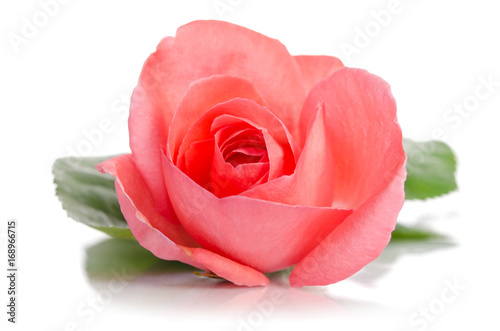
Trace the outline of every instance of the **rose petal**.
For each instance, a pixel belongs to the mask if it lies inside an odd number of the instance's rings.
[[[191,126],[205,113],[216,105],[238,97],[252,100],[258,104],[264,105],[265,103],[261,95],[255,89],[249,81],[239,78],[231,76],[216,75],[208,78],[201,79],[191,84],[184,95],[177,109],[170,128],[168,143],[168,151],[175,163],[176,162],[178,149]]]
[[[384,80],[361,69],[343,68],[335,71],[332,75],[318,83],[311,91],[305,103],[302,115],[302,122],[301,132],[307,132],[306,125],[311,117],[315,115],[319,104],[324,104],[327,141],[331,141],[331,149],[334,161],[333,174],[333,199],[335,207],[355,209],[387,185],[406,158],[402,145],[402,133],[396,117],[396,105],[389,86]]]
[[[320,107],[309,131],[309,136],[297,164],[294,174],[290,176],[283,176],[274,180],[241,193],[241,195],[249,197],[292,205],[327,207],[332,206],[333,196],[333,188],[334,174],[332,171],[334,164],[333,156],[331,152],[331,146],[332,142],[326,136],[324,118],[324,109]]]
[[[350,214],[351,210],[343,210],[327,208],[292,206],[239,196],[231,196],[220,199],[198,185],[177,168],[165,156],[164,161],[164,171],[167,188],[176,212],[186,230],[204,247],[225,257],[263,272],[270,272],[282,269],[293,265],[299,261]]]
[[[402,134],[396,118],[396,106],[388,84],[378,77],[358,69],[343,68],[336,71],[329,77],[319,82],[310,93],[306,101],[302,117],[304,121],[313,115],[318,103],[324,103],[327,135],[332,143],[332,151],[335,162],[334,172],[334,205],[355,208],[355,211],[303,260],[296,267],[289,278],[292,286],[317,285],[330,284],[349,277],[377,257],[389,241],[404,200],[405,163],[406,157],[402,145]]]
[[[106,161],[97,166],[99,170],[115,176],[116,180],[115,184],[118,198],[122,212],[125,217],[134,236],[142,246],[149,250],[158,257],[167,260],[177,260],[214,273],[238,285],[254,286],[267,285],[269,281],[265,275],[247,266],[242,265],[202,248],[198,248],[196,242],[177,224],[171,224],[158,213],[154,207],[150,192],[138,171],[130,154],[116,157]],[[190,245],[196,247],[188,247],[184,245]]]
[[[182,95],[187,84],[200,78],[218,74],[232,75],[250,81],[263,96],[272,112],[282,120],[293,135],[295,135],[302,105],[306,95],[299,67],[284,45],[277,40],[268,37],[246,28],[222,21],[196,21],[180,27],[177,31],[173,48],[168,41],[165,50],[159,45],[164,60],[160,68],[163,72],[158,76],[163,86],[168,86],[168,94],[173,94],[182,89],[178,99]],[[169,81],[175,81],[178,86],[170,86]],[[187,82],[186,86],[182,86],[183,81]]]
[[[149,189],[153,193],[152,196],[156,210],[165,217],[169,218],[173,213],[170,206],[164,201],[169,201],[166,189],[163,183],[163,175],[158,169],[160,158],[160,148],[166,144],[167,138],[168,126],[170,119],[162,109],[160,104],[151,101],[157,98],[154,91],[149,91],[143,87],[144,82],[140,83],[134,90],[131,101],[129,121],[130,141],[130,147],[133,153],[134,161]]]
[[[250,127],[258,129],[262,137],[267,153],[269,165],[269,180],[282,176],[284,174],[290,174],[295,166],[294,158],[290,152],[290,144],[295,145],[293,141],[287,141],[287,132],[280,121],[267,111],[266,107],[257,107],[251,102],[244,101],[243,99],[236,99],[218,107],[216,107],[210,112],[218,110],[224,112],[224,108],[228,108],[232,107],[237,109],[239,115],[244,117],[242,118],[226,114],[220,115],[213,120],[211,128],[212,133],[218,129],[235,125],[239,122],[247,123]],[[245,117],[253,118],[258,121],[259,124],[254,123]],[[271,133],[267,128],[261,125],[267,125],[272,131]],[[259,112],[263,112],[263,116],[256,116]],[[277,141],[273,136],[273,134],[277,136]]]
[[[237,285],[250,286],[264,286],[269,284],[269,279],[262,273],[250,267],[243,265],[202,248],[192,248],[184,247],[185,252],[196,262],[206,266],[207,268],[218,276],[230,281]]]
[[[236,141],[243,139],[253,141],[258,145],[263,147],[265,145],[261,133],[261,131],[253,127],[245,126],[242,124],[249,124],[244,122],[240,122],[241,125],[231,126],[227,126],[219,129],[215,134],[216,141],[221,150],[225,149],[228,144],[232,144]]]
[[[290,284],[294,287],[331,284],[347,278],[359,271],[362,267],[376,259],[389,242],[396,223],[398,214],[404,202],[404,182],[406,178],[406,171],[403,164],[389,185],[357,209],[294,268],[290,276]]]
[[[205,140],[192,143],[189,148],[183,155],[183,162],[179,166],[185,173],[198,183],[205,183],[210,181],[210,176],[212,159],[214,152],[214,138],[210,138]]]
[[[232,150],[224,157],[224,161],[231,163],[235,167],[243,162],[236,163],[236,165],[231,162],[231,159],[240,156],[245,159],[246,158],[253,160],[254,159],[257,161],[263,158],[266,153],[265,148],[253,146],[254,141],[242,140],[229,145],[227,149]],[[256,162],[247,161],[246,163],[254,163]],[[222,152],[221,150],[221,155],[223,155]]]
[[[125,154],[107,160],[96,167],[100,172],[109,174],[115,177],[117,188],[117,194],[121,194],[127,197],[130,202],[132,208],[128,208],[124,214],[125,218],[129,221],[129,218],[138,219],[142,222],[158,230],[163,234],[178,244],[192,246],[200,246],[190,236],[179,223],[177,216],[173,213],[169,218],[165,218],[163,215],[159,214],[154,205],[152,196],[137,168],[131,154]],[[125,206],[120,202],[122,210]],[[170,201],[165,201],[166,204],[170,204]]]
[[[344,67],[342,62],[338,58],[331,56],[321,56],[301,55],[299,56],[293,56],[300,69],[302,76],[304,85],[307,92],[309,92],[316,83],[322,79],[330,75],[335,71],[340,68]]]
[[[205,113],[190,127],[179,148],[178,155],[177,165],[182,165],[184,155],[193,143],[208,139],[213,136],[214,126],[221,128],[225,126],[218,124],[225,123],[228,127],[237,123],[244,122],[261,131],[268,152],[270,167],[270,177],[279,176],[283,174],[291,174],[295,168],[295,159],[299,153],[295,142],[281,121],[272,113],[267,108],[247,99],[236,98],[226,102],[220,103],[215,106]],[[174,125],[176,124],[174,119],[171,129],[175,130]],[[171,154],[176,152],[170,150]]]
[[[241,164],[236,167],[225,161],[216,145],[213,150],[214,152],[212,164],[211,179],[211,190],[216,196],[221,197],[237,194],[247,189],[259,181],[269,170],[269,165],[262,163],[255,163]],[[213,188],[217,188],[216,192]]]

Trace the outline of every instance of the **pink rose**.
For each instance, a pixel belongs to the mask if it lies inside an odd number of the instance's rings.
[[[164,38],[144,65],[138,84],[132,96],[129,122],[131,154],[115,157],[98,165],[98,169],[114,176],[120,206],[132,232],[140,244],[162,259],[180,261],[213,273],[238,285],[255,286],[269,284],[265,274],[296,265],[290,276],[291,286],[331,284],[349,277],[378,256],[389,241],[404,200],[405,156],[402,145],[402,134],[396,118],[396,105],[388,84],[382,79],[363,70],[344,67],[337,58],[326,56],[291,56],[280,42],[239,26],[220,21],[195,21],[179,28],[175,37]]]

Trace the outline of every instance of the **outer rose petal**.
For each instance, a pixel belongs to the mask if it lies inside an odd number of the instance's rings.
[[[250,267],[243,265],[202,248],[190,248],[184,247],[185,252],[196,262],[201,264],[218,276],[230,281],[237,285],[252,286],[263,286],[269,284],[269,279],[262,273]]]
[[[130,145],[135,163],[143,178],[152,194],[156,209],[161,214],[172,222],[176,220],[168,198],[167,192],[164,186],[162,172],[158,171],[160,152],[160,146],[164,146],[167,140],[168,126],[170,119],[166,118],[165,112],[161,109],[160,105],[151,101],[157,98],[155,91],[149,91],[143,87],[144,83],[140,83],[134,90],[131,100],[129,122]]]
[[[220,199],[197,184],[168,160],[164,156],[164,171],[167,188],[175,210],[186,230],[204,247],[230,259],[264,272],[271,272],[283,269],[297,263],[343,221],[347,216],[351,214],[351,210],[345,210],[330,208],[292,206],[239,196],[229,196]]]
[[[389,242],[397,220],[397,216],[404,202],[404,182],[406,178],[406,171],[403,164],[389,185],[381,192],[372,197],[352,214],[294,268],[290,276],[290,284],[295,287],[314,285],[326,285],[338,282],[349,277],[358,271],[364,266],[377,258]]]
[[[378,256],[389,241],[404,200],[404,183],[406,176],[405,163],[406,157],[402,145],[402,133],[396,119],[396,106],[388,84],[381,79],[363,70],[343,68],[318,83],[310,93],[304,107],[303,119],[306,120],[314,115],[318,103],[324,103],[329,140],[334,142],[332,152],[335,160],[334,175],[334,204],[355,208],[354,212],[303,260],[297,264],[290,277],[290,281],[293,286],[322,285],[334,283],[349,277]]]
[[[301,118],[301,133],[307,132],[307,123],[317,114],[318,104],[324,105],[327,140],[332,142],[331,147],[334,161],[333,200],[334,206],[338,207],[355,209],[385,187],[392,179],[397,170],[407,159],[402,146],[402,133],[396,117],[396,103],[391,93],[390,86],[384,80],[361,69],[343,68],[336,71],[329,77],[320,81],[311,91],[305,103]]]
[[[155,210],[150,192],[138,171],[130,154],[116,157],[106,161],[97,166],[99,170],[115,176],[116,180],[115,184],[118,198],[122,212],[125,217],[134,236],[142,246],[149,250],[158,257],[167,260],[177,260],[194,266],[201,269],[208,270],[238,285],[254,286],[265,285],[269,283],[267,277],[260,272],[249,267],[242,265],[202,248],[181,246],[185,245],[197,245],[181,226],[170,224]]]
[[[157,230],[178,244],[192,246],[199,246],[191,237],[179,223],[175,218],[175,223],[159,214],[155,208],[151,194],[137,168],[134,162],[131,154],[125,154],[107,160],[96,167],[101,172],[110,174],[115,177],[115,181],[116,189],[120,204],[122,209],[130,204],[129,208],[124,211],[124,216],[128,222],[130,218],[135,221],[138,220]],[[127,200],[120,199],[127,196]]]
[[[218,21],[194,21],[177,29],[176,38],[168,37],[162,40],[155,51],[145,63],[137,86],[132,96],[129,124],[131,150],[136,164],[155,200],[155,206],[164,216],[169,217],[171,211],[165,201],[168,201],[161,170],[160,146],[164,146],[167,140],[168,128],[178,104],[190,84],[198,79],[218,74],[240,77],[252,83],[263,96],[270,108],[286,125],[294,137],[298,138],[298,124],[301,108],[306,95],[299,67],[282,43],[276,40],[242,27],[230,23]]]
[[[303,80],[303,83],[305,87],[308,93],[316,83],[322,79],[330,75],[335,71],[340,68],[345,67],[344,66],[340,59],[332,56],[320,56],[301,55],[297,56],[294,56],[295,62],[296,61],[300,68]]]

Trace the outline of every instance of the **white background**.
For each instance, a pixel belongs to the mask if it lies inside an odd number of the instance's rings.
[[[13,330],[70,330],[74,322],[80,330],[139,329],[154,327],[159,329],[198,328],[220,330],[274,330],[281,324],[288,329],[314,328],[352,330],[362,329],[407,330],[498,329],[499,267],[499,166],[498,162],[500,86],[493,87],[489,95],[473,105],[482,78],[500,83],[499,9],[492,0],[457,1],[401,0],[397,11],[383,27],[372,15],[390,7],[390,1],[279,1],[223,0],[218,2],[232,6],[221,15],[214,8],[215,1],[96,1],[66,1],[45,23],[39,1],[2,1],[0,7],[0,85],[1,203],[0,213],[2,240],[0,259],[6,262],[5,230],[7,219],[18,220],[19,264],[18,325],[6,323],[7,282],[4,276],[0,283],[1,323]],[[323,54],[339,56],[347,66],[364,68],[388,80],[398,103],[398,115],[405,137],[429,141],[438,130],[445,133],[444,139],[456,152],[459,161],[458,172],[459,192],[430,202],[406,204],[401,215],[402,221],[428,227],[449,235],[453,244],[420,244],[402,243],[389,246],[379,259],[348,280],[326,287],[290,289],[279,275],[268,288],[248,289],[197,277],[189,272],[138,275],[87,316],[78,312],[87,302],[109,292],[109,281],[90,277],[84,268],[86,249],[103,240],[105,236],[68,218],[54,194],[50,167],[56,158],[80,153],[77,149],[87,139],[84,132],[97,129],[102,119],[109,119],[114,127],[87,151],[90,156],[128,152],[126,102],[136,82],[143,63],[163,36],[174,35],[177,27],[194,19],[225,19],[281,40],[292,54]],[[15,34],[22,36],[23,25],[38,18],[39,30],[15,48],[9,39]],[[469,109],[462,113],[450,113],[450,108],[470,101]],[[361,46],[358,33],[371,27],[369,41]],[[349,55],[341,50],[347,43],[357,48],[357,53]],[[449,284],[458,282],[459,286],[451,291]]]

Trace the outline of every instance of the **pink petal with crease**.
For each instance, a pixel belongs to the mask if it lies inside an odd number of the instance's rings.
[[[375,195],[354,212],[327,237],[293,269],[290,278],[290,284],[295,287],[332,284],[350,277],[363,267],[377,258],[389,242],[391,238],[391,233],[395,227],[398,214],[404,202],[404,182],[406,178],[406,171],[403,165],[388,186],[381,192]]]
[[[302,117],[304,121],[315,115],[318,104],[323,104],[325,113],[325,127],[328,138],[332,143],[332,152],[334,161],[333,198],[334,205],[354,209],[353,213],[295,267],[290,277],[290,281],[293,286],[315,285],[325,285],[340,281],[350,276],[375,259],[382,251],[388,243],[395,226],[398,214],[404,201],[404,183],[406,176],[405,162],[407,158],[402,146],[402,133],[396,118],[396,105],[388,84],[380,78],[361,69],[342,68],[317,84],[311,91],[305,104]]]
[[[230,196],[220,199],[194,182],[164,157],[164,171],[166,183],[175,211],[186,230],[204,247],[225,257],[256,269],[262,272],[272,272],[291,266],[298,262],[341,223],[352,211],[328,208],[292,206],[239,196]]]
[[[361,69],[343,68],[336,71],[329,77],[320,81],[311,91],[304,105],[302,116],[302,122],[301,132],[307,132],[307,123],[316,115],[319,104],[323,105],[325,116],[325,126],[327,141],[331,142],[331,151],[334,160],[333,175],[333,199],[335,207],[355,209],[389,184],[401,165],[406,159],[402,144],[402,133],[396,117],[396,104],[391,92],[389,84],[380,78]]]
[[[294,173],[289,176],[283,176],[274,180],[241,193],[241,195],[259,199],[277,202],[292,205],[327,207],[332,206],[333,196],[333,188],[334,174],[332,170],[334,166],[333,156],[331,152],[331,147],[332,141],[328,140],[325,130],[324,115],[324,111],[321,106],[317,112],[316,117],[310,127],[308,139],[300,156]]]
[[[177,154],[181,144],[187,133],[193,124],[205,113],[218,104],[237,98],[242,98],[251,100],[260,105],[264,105],[265,103],[260,93],[258,93],[250,82],[240,78],[231,76],[216,75],[208,78],[201,79],[191,84],[187,90],[178,106],[170,128],[168,143],[168,152],[174,162],[177,160]]]
[[[157,212],[153,204],[153,200],[144,180],[138,171],[131,155],[127,154],[116,157],[99,164],[96,168],[101,171],[113,175],[116,179],[115,183],[117,195],[122,212],[134,236],[142,246],[149,250],[158,257],[167,260],[177,260],[191,265],[201,269],[208,270],[238,285],[253,286],[260,286],[269,284],[267,277],[260,272],[247,266],[242,265],[202,248],[178,225],[172,224],[165,220],[162,215]],[[189,245],[195,247],[187,247]]]

